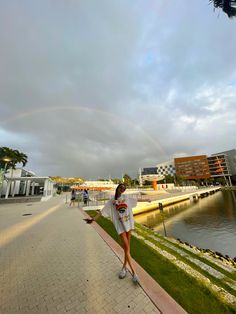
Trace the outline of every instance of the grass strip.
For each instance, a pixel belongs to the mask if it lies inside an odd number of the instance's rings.
[[[235,296],[236,296],[235,290],[234,290],[222,281],[222,279],[219,279],[210,274],[205,270],[204,270],[199,266],[189,260],[185,257],[178,254],[178,252],[177,252],[157,241],[151,238],[147,237],[140,233],[140,235],[144,237],[145,239],[154,244],[162,250],[167,252],[174,256],[180,261],[181,261],[192,268],[193,269],[197,271],[205,277],[209,279],[210,279],[211,283],[215,284],[218,286],[223,288],[228,292]],[[137,230],[136,233],[138,233]]]
[[[149,274],[156,281],[190,314],[199,314],[206,313],[223,314],[229,313],[231,314],[236,313],[236,309],[231,306],[220,301],[211,291],[201,284],[195,279],[191,277],[163,257],[151,248],[146,245],[142,240],[132,237],[131,244],[131,252],[132,256]],[[120,244],[120,240],[111,221],[101,216],[97,221],[97,222],[114,240]],[[89,215],[93,218],[96,214],[96,211],[88,211]]]
[[[149,233],[147,232],[149,231],[143,232],[138,229],[140,228],[136,228],[136,233],[142,236],[149,241],[154,244],[161,249],[166,251],[168,252],[177,258],[181,261],[190,266],[191,268],[196,270],[207,278],[208,278],[212,281],[211,282],[223,288],[230,293],[235,296],[236,296],[236,291],[224,282],[225,278],[223,279],[219,279],[210,274],[207,270],[202,269],[202,268],[191,261],[186,257],[181,255],[177,252],[171,248],[170,248],[163,243],[161,243],[157,240],[151,238]],[[189,255],[188,256],[192,257],[198,261],[198,257],[195,255],[191,256],[190,251],[183,252]],[[182,250],[182,247],[175,246],[177,248]],[[215,268],[212,264],[208,266],[211,266],[214,270]],[[165,239],[164,239],[159,238],[163,241],[165,241]],[[208,265],[205,261],[202,262]],[[170,244],[174,246],[171,242]],[[224,276],[223,272],[219,271],[223,274]]]
[[[177,243],[173,242],[159,234],[149,229],[149,230],[141,225],[137,223],[135,223],[136,227],[136,231],[141,231],[145,233],[145,234],[149,234],[154,236],[161,240],[166,242],[169,244],[174,246],[178,249],[180,249],[191,256],[191,257],[199,259],[202,262],[210,266],[223,274],[233,280],[236,280],[236,269],[235,272],[230,272],[224,269],[212,262],[196,253],[196,254],[187,249],[186,249],[182,246],[178,245]]]

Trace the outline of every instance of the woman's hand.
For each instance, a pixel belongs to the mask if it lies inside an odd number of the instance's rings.
[[[96,216],[93,217],[95,218],[86,218],[83,220],[87,222],[86,223],[90,224],[94,221],[95,221],[101,216],[101,212],[99,211]]]
[[[93,218],[85,218],[84,221],[86,221],[87,224],[91,224],[94,220]]]

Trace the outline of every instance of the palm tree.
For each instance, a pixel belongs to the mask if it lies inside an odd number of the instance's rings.
[[[209,0],[210,3],[214,3],[213,4],[215,8],[219,8],[223,10],[228,16],[230,18],[236,17],[236,0]]]
[[[7,169],[11,168],[15,169],[17,163],[22,163],[23,166],[25,166],[28,160],[28,159],[27,155],[17,150],[12,149],[7,147],[0,147],[0,168]]]
[[[28,159],[27,155],[23,153],[18,151],[19,150],[14,150],[14,156],[13,161],[14,163],[13,168],[15,167],[17,163],[22,163],[23,168],[26,164],[28,160]]]

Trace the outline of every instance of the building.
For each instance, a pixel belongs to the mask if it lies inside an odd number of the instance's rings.
[[[10,197],[18,197],[27,196],[25,197],[34,196],[41,196],[42,201],[46,200],[52,197],[54,190],[54,184],[52,180],[48,177],[39,177],[35,175],[35,173],[26,170],[22,168],[12,169],[12,168],[7,170],[7,171],[4,175],[4,179],[0,188],[0,198],[2,197],[6,199]]]
[[[213,154],[209,157],[205,155],[183,157],[175,158],[174,161],[168,161],[161,163],[157,164],[156,167],[151,167],[140,169],[139,174],[139,180],[141,186],[144,181],[162,180],[165,176],[169,175],[173,176],[175,175],[179,175],[183,176],[186,180],[193,180],[213,178],[222,177],[227,177],[231,185],[231,176],[236,176],[236,148],[231,150],[225,151],[219,153]]]
[[[150,167],[148,168],[144,168],[139,170],[139,184],[142,186],[145,181],[153,182],[155,179],[155,181],[159,181],[164,179],[164,175],[159,175],[157,172],[157,167]]]
[[[174,160],[175,165],[176,175],[180,175],[184,177],[187,180],[191,180],[206,179],[211,177],[207,156],[205,155],[201,155],[197,156],[193,156],[176,158]]]
[[[158,175],[162,176],[171,175],[169,176],[174,176],[176,173],[174,161],[168,161],[166,162],[165,162],[157,164],[156,169]]]
[[[226,157],[226,161],[228,169],[228,172],[231,173],[232,176],[236,175],[236,149],[232,149],[232,150],[225,151],[218,153],[210,155],[212,156],[216,156],[225,155]]]
[[[228,160],[227,155],[223,154],[219,154],[212,156],[208,157],[208,161],[210,172],[212,177],[217,177],[230,176],[231,174]]]
[[[225,183],[228,184],[226,177],[229,181],[229,185],[231,185],[231,175],[232,175],[228,157],[227,154],[222,153],[218,153],[208,157],[208,162],[211,175],[211,177],[216,178],[222,177],[225,179]]]
[[[157,174],[157,167],[150,167],[148,168],[143,168],[141,171],[141,175],[148,175]]]

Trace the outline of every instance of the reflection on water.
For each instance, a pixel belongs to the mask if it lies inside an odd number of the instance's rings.
[[[226,254],[232,257],[236,257],[236,196],[235,192],[225,191],[221,191],[205,198],[195,201],[186,201],[170,206],[164,208],[164,218],[167,236],[178,238],[202,248],[206,248]],[[164,234],[162,215],[159,210],[155,210],[148,213],[135,216],[135,221]]]

